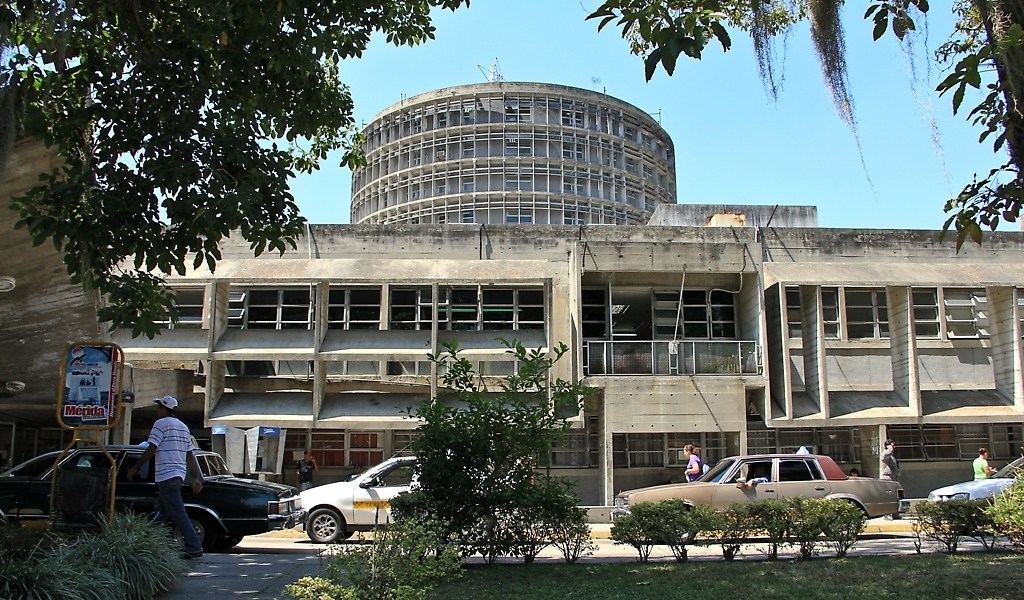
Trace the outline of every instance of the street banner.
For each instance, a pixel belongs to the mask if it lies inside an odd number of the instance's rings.
[[[106,429],[113,427],[117,417],[116,411],[120,393],[120,373],[123,362],[123,353],[118,345],[106,343],[89,343],[85,344],[72,344],[67,347],[60,374],[62,391],[57,404],[57,415],[59,423],[65,428]]]

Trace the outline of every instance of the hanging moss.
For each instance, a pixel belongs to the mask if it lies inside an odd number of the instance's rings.
[[[808,6],[812,39],[821,66],[824,79],[840,117],[856,133],[856,122],[852,97],[848,89],[849,84],[846,60],[845,38],[840,18],[841,1],[836,0],[810,0]]]

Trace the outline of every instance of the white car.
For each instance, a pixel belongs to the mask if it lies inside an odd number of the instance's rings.
[[[933,501],[964,500],[993,497],[1012,485],[1016,480],[1018,471],[1024,466],[1024,457],[1021,457],[1001,468],[991,477],[987,479],[968,481],[939,488],[929,493],[928,500]]]
[[[392,458],[346,480],[314,487],[300,493],[302,505],[309,513],[304,527],[308,536],[315,543],[334,543],[349,538],[355,531],[365,531],[390,522],[390,501],[397,495],[408,492],[413,484],[415,457],[403,456]]]

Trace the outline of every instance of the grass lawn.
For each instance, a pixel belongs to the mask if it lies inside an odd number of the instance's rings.
[[[930,554],[907,556],[859,557],[845,559],[821,558],[805,561],[709,561],[564,565],[559,564],[473,566],[466,569],[464,578],[433,590],[429,595],[430,600],[577,599],[667,599],[700,600],[756,599],[803,600],[828,599],[972,600],[1024,598],[1024,555],[973,552],[953,556]]]

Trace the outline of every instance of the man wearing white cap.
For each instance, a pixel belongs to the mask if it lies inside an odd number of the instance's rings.
[[[158,491],[156,512],[172,521],[182,536],[185,548],[180,557],[187,559],[200,558],[203,553],[201,543],[186,512],[181,491],[187,472],[191,472],[193,493],[199,494],[203,485],[202,474],[194,454],[195,449],[190,431],[174,414],[179,403],[172,395],[155,399],[159,418],[154,424],[147,441],[148,445],[139,461],[129,469],[127,475],[129,480],[133,479],[139,467],[155,456],[155,479]]]

